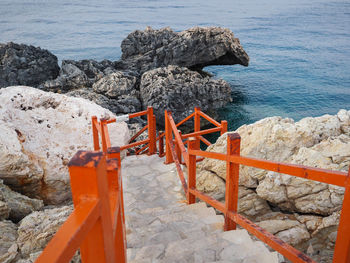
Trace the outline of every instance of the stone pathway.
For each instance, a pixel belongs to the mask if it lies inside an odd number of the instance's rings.
[[[252,240],[246,230],[239,230],[223,232],[224,219],[222,215],[216,215],[215,210],[201,202],[188,206],[174,165],[163,165],[164,158],[160,158],[156,155],[150,156],[127,156],[122,162],[122,169],[126,222],[128,262],[191,262],[200,263],[205,262],[264,263],[278,262],[277,252],[270,253],[262,242]]]

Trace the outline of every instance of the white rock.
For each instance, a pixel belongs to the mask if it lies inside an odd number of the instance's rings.
[[[43,91],[29,87],[19,86],[5,88],[0,90],[0,178],[12,188],[32,197],[38,197],[48,203],[60,203],[70,197],[69,178],[67,164],[73,155],[79,150],[93,150],[91,124],[91,116],[104,117],[115,117],[111,112],[87,100]],[[109,124],[111,141],[113,146],[125,145],[129,138],[129,132],[126,123]]]

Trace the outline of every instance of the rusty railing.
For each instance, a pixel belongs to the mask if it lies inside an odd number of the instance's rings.
[[[82,262],[86,263],[105,262],[126,262],[126,246],[125,223],[122,190],[122,183],[120,169],[120,149],[117,147],[113,148],[107,148],[108,156],[101,152],[79,151],[71,160],[69,164],[70,181],[74,206],[74,210],[49,243],[36,261],[36,263],[43,263],[52,262],[56,263],[69,262],[79,248]]]

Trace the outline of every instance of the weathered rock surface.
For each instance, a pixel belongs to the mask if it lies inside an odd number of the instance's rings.
[[[149,106],[153,106],[158,125],[164,125],[164,110],[169,110],[174,112],[173,117],[176,122],[180,121],[192,113],[195,106],[200,107],[204,111],[211,111],[224,106],[227,102],[231,101],[231,90],[229,84],[223,80],[213,80],[208,77],[204,77],[197,72],[176,66],[170,66],[162,68],[154,69],[143,74],[141,79],[140,94],[143,108],[145,109]]]
[[[93,60],[83,60],[79,61],[69,60],[63,60],[62,65],[59,76],[55,79],[46,81],[46,82],[39,86],[39,88],[46,91],[50,91],[54,92],[63,93],[73,90],[80,89],[91,88],[93,83],[99,80],[104,76],[112,73],[116,71],[114,67],[112,62],[108,60],[104,60],[100,62]]]
[[[267,208],[260,213],[252,213],[251,218],[269,231],[275,234],[283,240],[315,257],[315,259],[331,262],[332,252],[336,238],[337,226],[344,193],[344,188],[282,174],[240,166],[240,190],[250,188],[255,195],[252,199],[266,201],[275,208],[288,214],[269,212]],[[327,115],[314,118],[306,118],[296,122],[290,119],[283,119],[279,117],[267,118],[250,125],[244,125],[237,130],[241,137],[241,155],[258,158],[334,170],[348,171],[350,162],[350,111],[340,110],[336,116]],[[224,181],[226,177],[226,162],[207,159],[197,166],[197,186],[217,196],[223,196],[224,190]],[[226,153],[226,147],[227,133],[218,139],[216,143],[208,147],[208,151]],[[255,208],[249,202],[245,208]]]
[[[80,89],[72,91],[67,93],[68,96],[81,97],[93,101],[97,104],[112,111],[114,113],[129,113],[136,112],[141,110],[141,103],[139,97],[138,84],[138,80],[135,76],[125,73],[118,71],[119,72],[112,73],[102,78],[91,86],[93,87],[89,89]]]
[[[67,164],[71,157],[79,150],[92,150],[91,116],[104,117],[115,117],[111,112],[89,101],[79,98],[74,98],[63,95],[51,93],[28,87],[10,87],[0,90],[0,178],[13,189],[28,196],[42,199],[47,203],[53,203],[58,204],[70,197],[69,178]],[[129,133],[126,123],[110,124],[109,127],[112,144],[117,146],[126,144],[129,138]]]
[[[125,69],[133,69],[141,72],[145,72],[154,68],[165,67],[169,65],[176,65],[193,69],[199,70],[206,66],[213,65],[227,65],[240,64],[248,67],[249,58],[238,40],[230,30],[218,27],[195,27],[178,33],[169,28],[165,28],[157,30],[148,27],[143,31],[137,30],[129,34],[127,38],[123,40],[121,45],[122,53],[122,59],[116,63],[116,68]]]
[[[0,88],[15,85],[23,85],[36,86],[47,80],[53,79],[57,77],[59,72],[59,68],[57,62],[57,57],[48,51],[37,47],[9,42],[6,44],[0,44]]]
[[[17,227],[13,222],[5,220],[6,221],[0,221],[0,262],[8,263],[13,262],[12,260],[16,258],[18,248],[16,242],[18,236],[17,231]]]
[[[278,117],[267,118],[250,125],[244,125],[237,130],[242,139],[241,146],[241,155],[283,162],[300,164],[327,169],[347,171],[350,163],[350,137],[348,132],[350,111],[341,110],[336,116],[327,115],[315,118],[305,118],[296,123],[292,120]],[[240,167],[240,184],[247,187],[256,188],[258,195],[285,210],[306,213],[313,213],[323,215],[329,215],[341,208],[343,188],[328,185],[299,178],[247,167]],[[226,166],[225,162],[208,159],[203,161],[199,167],[200,171],[210,171],[224,179],[226,175]],[[226,153],[226,134],[218,139],[216,143],[207,149],[210,151]]]
[[[1,203],[5,203],[8,210],[8,216],[3,218],[4,219],[8,218],[15,222],[19,221],[27,215],[34,211],[41,209],[43,206],[43,201],[41,200],[28,198],[28,197],[13,191],[7,186],[2,183],[2,180],[0,180],[0,197]],[[0,209],[0,219],[1,217],[1,207]]]
[[[34,254],[38,257],[38,252],[42,251],[50,240],[67,218],[73,210],[73,206],[63,206],[63,207],[44,210],[39,212],[34,212],[23,219],[20,223],[18,230],[18,235],[17,242],[19,249],[19,253],[22,258],[27,258]]]

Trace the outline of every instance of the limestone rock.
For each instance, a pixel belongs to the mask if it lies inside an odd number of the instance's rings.
[[[63,93],[74,90],[79,89],[91,88],[93,83],[102,78],[102,77],[115,71],[113,64],[113,62],[106,60],[99,62],[92,60],[83,60],[79,61],[69,60],[63,60],[62,65],[59,76],[55,79],[46,81],[46,82],[39,86],[39,88],[46,91],[50,91],[54,92]]]
[[[15,258],[18,253],[17,251],[18,247],[17,248],[16,241],[18,236],[17,231],[17,227],[13,222],[5,220],[6,221],[0,221],[0,262],[9,263]]]
[[[28,196],[42,199],[47,203],[59,203],[70,198],[70,190],[68,170],[67,165],[71,157],[79,150],[93,150],[91,124],[91,116],[104,117],[115,117],[111,112],[89,101],[79,98],[74,98],[63,95],[51,93],[28,87],[10,87],[0,90],[0,174],[0,178],[13,189]],[[129,138],[129,132],[125,122],[110,124],[109,128],[112,145],[117,146],[125,145]]]
[[[227,65],[240,64],[248,67],[249,58],[238,40],[230,30],[218,27],[195,27],[178,33],[169,28],[165,28],[157,30],[148,27],[143,31],[137,30],[129,34],[127,38],[123,40],[121,45],[122,53],[122,59],[116,63],[116,67],[122,69],[134,69],[143,72],[160,67],[165,67],[169,65],[176,65],[199,70],[206,66],[213,65]]]
[[[45,81],[56,78],[59,72],[59,68],[57,62],[57,57],[48,51],[37,47],[9,42],[6,44],[0,44],[0,88],[15,85],[25,85],[36,86]]]
[[[17,244],[18,244],[20,253],[23,258],[29,257],[33,253],[41,251],[47,244],[51,239],[73,210],[73,206],[64,206],[59,208],[49,209],[42,211],[38,212],[34,212],[26,217],[21,221],[18,229],[18,233]]]
[[[24,217],[34,211],[41,209],[43,206],[43,201],[41,200],[28,198],[28,197],[13,191],[8,187],[2,183],[2,180],[0,180],[0,200],[4,200],[9,211],[9,213],[7,218],[10,218],[12,221],[17,222],[21,220]]]
[[[144,109],[148,106],[153,106],[158,125],[164,125],[164,110],[169,110],[174,112],[173,117],[176,122],[180,121],[192,113],[194,107],[199,106],[204,111],[212,111],[223,106],[231,100],[230,94],[231,90],[229,84],[223,80],[215,80],[202,76],[197,72],[176,66],[169,66],[167,67],[154,69],[143,74],[141,80],[140,91],[142,104]]]

